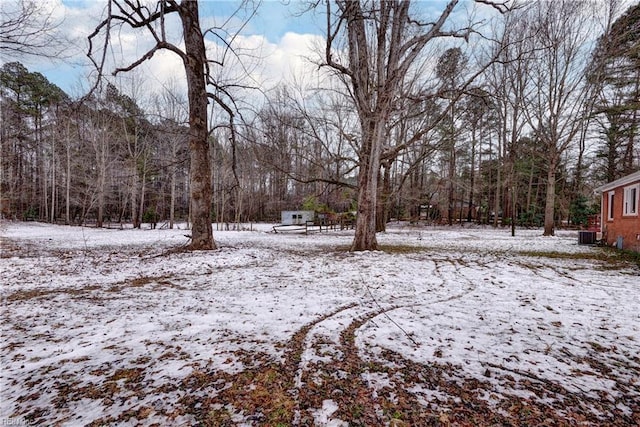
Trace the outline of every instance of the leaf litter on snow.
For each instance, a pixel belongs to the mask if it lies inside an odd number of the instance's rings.
[[[173,250],[186,244],[185,230],[114,230],[57,226],[35,223],[2,223],[2,329],[0,418],[63,425],[430,425],[500,423],[571,423],[633,425],[640,422],[640,270],[631,264],[609,262],[603,249],[578,245],[576,232],[560,232],[554,237],[542,237],[540,230],[519,230],[513,238],[508,230],[476,227],[454,228],[395,226],[378,236],[384,251],[347,253],[352,231],[307,235],[270,234],[270,225],[254,225],[253,230],[214,233],[220,249],[212,252],[183,252]]]

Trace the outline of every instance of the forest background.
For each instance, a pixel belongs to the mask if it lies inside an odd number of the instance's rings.
[[[541,226],[550,208],[555,226],[581,226],[599,207],[593,188],[640,169],[638,137],[640,86],[640,5],[627,2],[604,0],[591,2],[419,2],[412,4],[408,15],[418,23],[438,19],[449,6],[455,9],[435,40],[424,49],[396,87],[384,124],[384,142],[380,149],[376,220],[379,231],[392,219],[446,223],[471,222],[498,225]],[[113,76],[112,71],[143,56],[146,41],[122,25],[105,46],[99,82],[95,69],[81,68],[71,50],[88,52],[87,37],[107,12],[103,6],[85,20],[60,14],[60,3],[20,0],[3,4],[0,81],[1,130],[0,135],[0,211],[3,218],[101,226],[150,223],[173,228],[177,221],[190,220],[189,116],[184,70],[161,51],[143,67]],[[201,14],[215,94],[226,102],[207,104],[212,194],[212,221],[221,226],[259,221],[278,221],[282,210],[305,209],[337,213],[357,211],[362,132],[355,92],[329,58],[348,60],[349,38],[331,39],[345,10],[311,3],[202,2],[204,10],[223,8],[224,18]],[[280,40],[295,43],[290,59],[270,68],[283,51],[271,48],[264,34],[277,26],[283,15],[272,15],[275,6],[288,11],[287,19],[315,28],[316,34],[285,33]],[[63,89],[36,68],[52,71],[51,64],[62,70],[81,70],[84,74]],[[377,2],[354,2],[363,5],[362,15],[374,29],[381,22]]]

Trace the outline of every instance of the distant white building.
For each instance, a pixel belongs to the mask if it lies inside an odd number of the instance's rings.
[[[315,215],[315,211],[281,211],[281,225],[304,225],[308,221],[314,221]]]

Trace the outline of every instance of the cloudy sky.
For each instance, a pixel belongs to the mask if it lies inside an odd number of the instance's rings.
[[[225,31],[217,30],[218,35],[228,41],[232,39],[239,59],[228,52],[224,53],[214,37],[209,37],[207,44],[211,58],[215,55],[225,55],[225,71],[218,70],[218,78],[233,80],[242,71],[251,75],[253,83],[263,86],[274,86],[280,79],[291,79],[295,75],[304,75],[307,68],[311,67],[308,58],[314,55],[314,46],[322,45],[323,19],[314,11],[304,13],[306,2],[295,0],[265,0],[255,3],[255,7],[238,10],[241,0],[200,0],[201,24],[203,28],[225,28]],[[106,0],[44,0],[44,6],[51,14],[51,20],[57,24],[56,34],[65,39],[62,55],[56,58],[26,57],[2,58],[2,62],[19,60],[31,71],[39,71],[72,96],[82,95],[90,85],[91,79],[95,74],[95,68],[87,58],[88,36],[106,15]],[[171,52],[161,51],[131,76],[121,74],[119,83],[126,87],[129,81],[144,82],[146,92],[156,90],[169,80],[182,81],[184,74],[179,58]],[[123,28],[112,33],[111,45],[107,55],[106,74],[110,74],[116,66],[126,66],[149,50],[152,44],[149,34],[140,30],[136,32]],[[180,23],[175,19],[167,22],[168,33],[176,35],[170,41],[182,46]],[[3,7],[18,0],[1,0]],[[155,4],[155,0],[146,0],[142,3]],[[98,39],[95,44],[101,45],[102,41]]]
[[[225,67],[214,71],[216,78],[233,81],[237,76],[250,74],[252,80],[248,83],[263,88],[274,87],[279,81],[313,77],[318,68],[308,60],[316,58],[323,48],[325,18],[322,5],[317,10],[305,11],[311,0],[251,0],[253,7],[237,12],[242,0],[200,0],[201,24],[203,28],[225,28],[226,32],[216,30],[219,36],[232,43],[240,58],[220,51],[221,42],[213,37],[208,37],[209,58],[225,58]],[[63,54],[56,59],[38,57],[0,58],[0,62],[19,60],[32,71],[39,71],[72,96],[82,96],[95,76],[95,68],[87,58],[88,43],[87,38],[106,15],[107,0],[34,0],[51,14],[51,21],[58,24],[54,31],[57,39],[64,39]],[[164,51],[158,53],[135,73],[121,74],[117,83],[124,88],[129,85],[148,92],[156,91],[169,80],[182,81],[184,74],[180,60],[175,54]],[[105,73],[109,75],[118,66],[125,66],[146,53],[153,44],[148,32],[123,28],[112,32],[111,44],[108,52]],[[488,23],[492,8],[463,0],[457,8],[452,21],[463,25],[471,19]],[[446,0],[423,0],[414,2],[414,8],[424,17],[437,17],[443,10]],[[174,18],[167,21],[167,33],[174,44],[181,45],[181,30],[179,22]],[[0,0],[3,13],[22,0]],[[158,0],[140,0],[152,7]]]
[[[265,90],[275,86],[282,80],[300,83],[317,78],[318,67],[311,62],[323,49],[325,19],[322,5],[316,10],[306,10],[309,0],[254,0],[253,7],[238,10],[242,2],[238,0],[200,0],[201,27],[216,28],[217,35],[233,45],[236,55],[223,51],[219,39],[208,37],[209,58],[224,59],[225,66],[214,69],[213,73],[220,82],[241,83],[238,79],[250,75],[250,80],[241,82]],[[9,59],[20,60],[32,71],[39,71],[73,97],[84,95],[96,76],[95,68],[87,58],[88,44],[87,38],[106,15],[107,0],[38,0],[51,14],[52,21],[60,25],[54,30],[58,39],[65,39],[63,53],[58,59],[35,57]],[[137,91],[157,94],[168,81],[184,86],[184,72],[180,59],[170,51],[161,51],[132,73],[120,73],[117,78],[108,77],[126,92]],[[135,31],[123,27],[112,30],[104,74],[110,76],[114,68],[126,66],[142,56],[151,48],[154,42],[147,31],[139,29]],[[424,0],[415,2],[414,7],[423,17],[438,16],[444,8],[445,0]],[[490,8],[466,1],[457,8],[455,21],[467,20],[469,16],[487,12]],[[182,45],[180,22],[175,17],[167,19],[167,33],[169,40],[178,46]],[[0,0],[4,8],[20,0]],[[141,0],[153,8],[158,0]],[[103,42],[97,38],[94,45],[101,47]]]

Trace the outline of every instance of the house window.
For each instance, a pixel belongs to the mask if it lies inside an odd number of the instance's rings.
[[[607,219],[609,220],[613,220],[614,216],[614,200],[615,192],[611,190],[608,194],[608,212]]]
[[[640,191],[640,184],[636,184],[624,188],[623,203],[623,215],[630,216],[638,216],[638,210]]]

